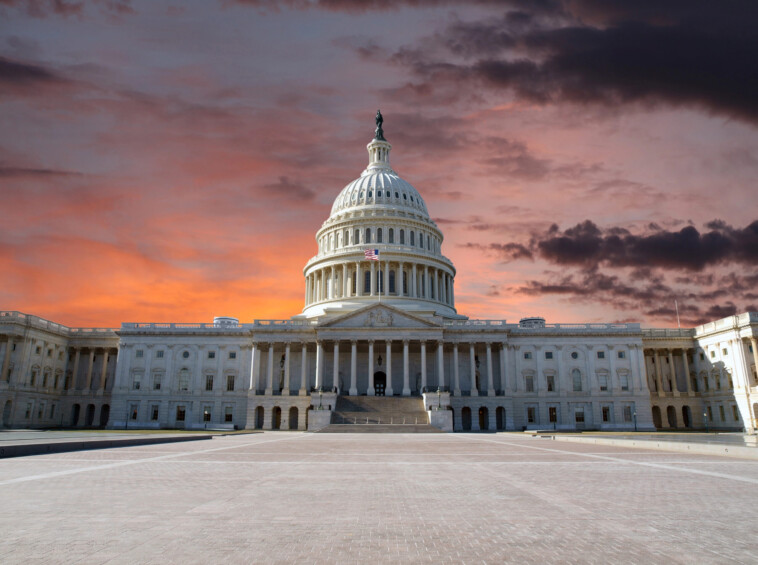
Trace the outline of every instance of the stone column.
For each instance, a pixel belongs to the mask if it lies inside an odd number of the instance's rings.
[[[433,269],[432,270],[434,274],[434,299],[439,302],[441,301],[440,298],[439,272],[439,271],[437,268]]]
[[[348,273],[347,264],[343,262],[342,268],[343,266],[342,273],[342,298],[346,298],[349,294]]]
[[[357,385],[357,340],[351,340],[351,373],[349,395],[352,396],[358,396]]]
[[[421,340],[420,344],[421,350],[421,384],[422,392],[427,386],[427,382],[426,359],[426,350],[425,341]]]
[[[691,379],[688,360],[687,357],[687,349],[682,349],[682,356],[683,366],[685,373],[686,391],[688,395],[692,395],[691,383]]]
[[[391,348],[392,340],[386,340],[386,376],[387,384],[385,392],[386,396],[393,396],[392,382],[391,361]]]
[[[447,303],[446,280],[447,276],[445,272],[441,270],[441,295],[440,300],[443,304],[447,304]]]
[[[451,275],[450,286],[450,303],[451,307],[455,307],[454,286],[454,279]]]
[[[253,391],[257,391],[258,379],[259,372],[258,372],[260,357],[260,351],[258,348],[258,343],[253,341],[252,346],[251,356],[250,373],[250,381],[249,390]]]
[[[104,391],[106,382],[107,368],[109,357],[109,353],[108,349],[104,349],[103,355],[103,359],[101,367],[101,373],[100,377],[99,390]]]
[[[475,343],[470,343],[469,351],[470,363],[470,396],[474,397],[478,395],[478,389],[476,381],[476,373],[475,350]]]
[[[500,365],[501,387],[504,395],[507,388],[507,358],[508,346],[506,342],[501,343],[500,358],[499,357]]]
[[[310,279],[309,275],[306,275],[305,280],[305,301],[306,307],[310,302]]]
[[[519,345],[512,345],[513,350],[514,354],[514,364],[515,374],[513,380],[513,388],[514,392],[519,391],[519,384],[522,378],[521,367],[521,356],[519,355],[520,347]]]
[[[390,292],[389,284],[389,280],[390,262],[386,260],[383,276],[384,281],[383,286],[383,290],[382,294],[387,297],[389,296],[389,290]]]
[[[441,340],[437,342],[438,348],[438,358],[437,362],[438,366],[438,387],[445,387],[444,370],[444,341]]]
[[[616,372],[616,353],[614,345],[609,345],[608,348],[610,371],[610,381],[608,384],[608,390],[616,393],[619,387],[618,388],[616,384],[618,379]]]
[[[418,289],[417,284],[417,266],[414,262],[412,265],[411,287],[411,291],[410,293],[411,297],[416,298]]]
[[[653,356],[655,372],[656,383],[657,393],[658,396],[663,396],[662,371],[661,373],[660,359],[657,350],[653,349]]]
[[[376,296],[376,261],[370,261],[370,271],[371,275],[370,286],[370,296]]]
[[[638,375],[637,388],[638,391],[644,390],[648,389],[649,385],[648,386],[647,369],[644,353],[644,348],[639,345],[635,345],[636,350],[639,369]]]
[[[492,358],[491,343],[487,341],[486,345],[487,365],[487,375],[488,385],[487,396],[495,396],[493,373]]]
[[[424,297],[426,300],[430,300],[430,289],[431,287],[430,282],[430,278],[429,274],[430,270],[428,266],[424,266]]]
[[[460,384],[459,367],[458,342],[454,342],[453,346],[454,378],[454,396],[461,396]]]
[[[403,396],[410,396],[411,392],[410,387],[409,362],[409,340],[404,338],[403,343],[403,390],[402,392]]]
[[[8,373],[10,360],[12,355],[13,349],[13,341],[14,341],[12,336],[7,336],[5,353],[4,357],[1,371],[0,376],[0,381],[8,382],[10,381]]]
[[[585,349],[587,361],[587,386],[590,391],[594,394],[598,392],[599,388],[595,374],[594,357],[594,347],[591,345],[585,345]]]
[[[556,387],[556,392],[560,392],[564,390],[569,390],[571,389],[566,387],[564,371],[563,356],[563,345],[556,345],[557,355],[557,374],[558,372]]]
[[[404,263],[399,261],[398,266],[398,270],[396,274],[396,296],[405,296],[404,289],[404,282],[405,278],[404,271]]]
[[[323,346],[321,340],[316,341],[317,346],[316,351],[316,373],[315,386],[317,390],[321,390],[323,386],[322,372],[323,370]]]
[[[306,396],[309,390],[308,384],[307,367],[307,342],[303,341],[301,344],[301,375],[299,395]]]
[[[94,360],[95,352],[94,348],[90,348],[90,350],[87,368],[86,378],[86,382],[84,390],[89,391],[91,388],[92,377]],[[149,349],[148,352],[149,355]]]
[[[364,282],[363,279],[364,277],[362,271],[360,262],[356,262],[355,272],[356,274],[356,296],[360,297],[363,296],[363,286]]]
[[[368,355],[368,381],[367,396],[375,396],[374,383],[374,371],[373,367],[374,347],[374,340],[369,338],[368,343],[369,348]]]
[[[270,395],[273,393],[273,362],[274,344],[269,342],[267,361],[267,370],[266,383],[265,394]]]
[[[758,339],[750,337],[750,341],[752,349],[753,359],[757,372],[758,370]],[[752,382],[753,376],[748,367],[748,372],[749,386],[752,387]]]
[[[290,392],[290,372],[291,350],[291,343],[286,341],[285,348],[285,353],[284,376],[284,386],[282,391],[282,395],[289,396]]]
[[[333,354],[333,386],[336,391],[339,391],[339,341],[335,339],[334,343]]]
[[[669,348],[668,352],[668,356],[670,368],[671,378],[671,391],[675,396],[679,396],[679,393],[677,379],[676,368],[673,355],[673,350]]]

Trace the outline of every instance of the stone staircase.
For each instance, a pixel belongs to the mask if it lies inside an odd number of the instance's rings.
[[[331,424],[318,431],[324,433],[433,433],[441,431],[428,424],[428,417],[423,405],[423,400],[419,397],[338,396],[336,408],[332,415]]]

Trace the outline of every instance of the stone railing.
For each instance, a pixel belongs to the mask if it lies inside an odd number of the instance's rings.
[[[690,338],[694,337],[695,331],[694,329],[684,328],[665,329],[653,328],[643,329],[642,334],[644,338]]]
[[[64,335],[78,336],[89,336],[94,335],[99,336],[110,335],[114,335],[115,329],[111,328],[73,328],[44,319],[37,316],[31,315],[16,311],[0,311],[0,323],[4,322],[13,321],[36,328],[46,330]]]

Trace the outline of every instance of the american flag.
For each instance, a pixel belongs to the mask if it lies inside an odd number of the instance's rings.
[[[363,252],[365,253],[365,258],[369,260],[379,260],[379,250],[377,249],[367,249]]]

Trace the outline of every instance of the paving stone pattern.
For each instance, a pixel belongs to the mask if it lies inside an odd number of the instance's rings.
[[[758,465],[751,461],[558,442],[512,434],[353,435],[276,432],[263,434],[221,437],[208,441],[34,456],[0,461],[0,563],[7,563],[478,563],[757,563],[758,557],[755,529],[758,516]]]

